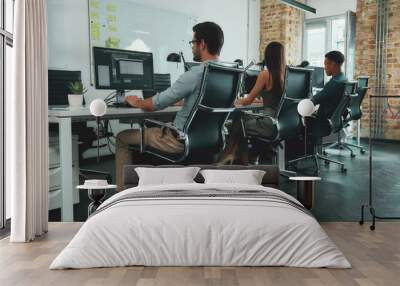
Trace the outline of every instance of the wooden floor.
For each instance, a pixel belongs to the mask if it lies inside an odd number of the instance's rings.
[[[334,269],[311,269],[280,267],[133,267],[79,270],[48,270],[49,265],[55,257],[66,245],[80,227],[81,223],[50,223],[49,233],[43,237],[29,244],[10,244],[7,237],[0,241],[0,285],[5,286],[30,285],[50,285],[54,286],[69,285],[138,285],[142,286],[165,285],[169,286],[190,285],[225,285],[229,286],[240,285],[246,286],[277,285],[369,285],[400,285],[400,222],[379,222],[376,231],[370,231],[367,225],[361,226],[356,223],[344,222],[338,223],[323,223],[322,225],[332,239],[344,253],[352,264],[353,268],[348,270]]]

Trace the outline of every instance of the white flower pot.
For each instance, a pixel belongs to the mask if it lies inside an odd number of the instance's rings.
[[[71,107],[75,107],[82,106],[83,104],[83,94],[68,94],[68,102]]]

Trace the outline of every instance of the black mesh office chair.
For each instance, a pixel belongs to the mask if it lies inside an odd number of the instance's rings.
[[[313,159],[315,163],[316,167],[316,173],[320,174],[319,159],[323,160],[327,167],[330,163],[338,164],[341,168],[342,173],[348,171],[345,167],[344,163],[331,159],[321,155],[318,151],[319,147],[322,143],[322,139],[327,136],[331,134],[337,133],[341,131],[344,125],[344,117],[347,116],[347,109],[349,105],[350,100],[350,96],[346,93],[346,86],[348,86],[347,89],[351,89],[353,83],[348,84],[346,83],[338,83],[338,88],[337,92],[340,94],[343,94],[342,98],[330,118],[314,117],[308,118],[307,123],[307,127],[308,131],[306,136],[311,138],[314,147],[313,154],[307,155],[296,159],[289,162],[290,166],[304,160]]]
[[[353,115],[356,117],[359,116],[361,117],[361,113],[360,106],[363,96],[364,98],[365,92],[360,98],[357,89],[357,82],[352,81],[346,83],[345,87],[345,91],[346,95],[350,98],[350,101],[347,112],[345,111],[343,120],[344,120],[343,124],[342,129],[337,132],[332,132],[337,134],[337,141],[333,143],[328,145],[325,149],[339,148],[340,149],[347,149],[350,153],[351,158],[355,157],[353,150],[349,147],[354,144],[351,144],[346,142],[342,135],[342,130],[349,126],[348,122],[352,120],[351,118],[352,114],[352,108],[354,111]],[[327,155],[326,151],[324,151],[323,155]]]
[[[274,123],[273,127],[274,129],[273,136],[269,138],[248,135],[243,125],[244,136],[248,139],[251,146],[255,146],[257,150],[252,152],[256,157],[263,158],[263,151],[268,149],[265,144],[276,146],[285,140],[299,136],[301,133],[302,127],[301,118],[297,111],[297,105],[302,99],[309,98],[311,94],[311,78],[312,70],[310,69],[287,66],[285,72],[284,90],[276,116],[272,117],[261,114],[254,114],[255,116],[270,117]]]
[[[346,120],[345,124],[348,125],[352,121],[357,121],[357,144],[355,144],[344,142],[345,145],[359,149],[361,154],[365,153],[364,147],[360,145],[359,140],[360,142],[360,131],[361,127],[360,124],[360,120],[362,116],[362,103],[366,95],[369,88],[368,86],[369,76],[360,76],[357,80],[357,92],[355,96],[351,97],[350,105],[349,110],[349,116]]]
[[[214,160],[214,156],[224,148],[225,144],[224,138],[222,130],[225,122],[230,113],[234,110],[233,103],[239,92],[242,80],[243,70],[238,68],[236,64],[218,63],[210,62],[205,64],[199,95],[196,103],[191,111],[182,131],[175,128],[172,124],[151,120],[145,120],[141,125],[141,134],[142,142],[140,148],[141,153],[149,153],[159,158],[175,163],[179,162],[187,164],[192,163],[209,163]],[[178,133],[180,138],[184,144],[184,152],[181,154],[176,154],[166,153],[143,144],[143,140],[147,128],[156,126],[162,128],[169,128]]]

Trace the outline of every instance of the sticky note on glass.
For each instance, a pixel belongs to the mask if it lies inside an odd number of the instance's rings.
[[[105,42],[105,47],[110,48],[119,48],[120,40],[119,38],[110,36]]]
[[[116,12],[117,10],[117,4],[115,3],[108,3],[106,7],[107,11],[112,12]]]
[[[94,40],[99,40],[100,38],[100,27],[99,23],[91,23],[90,27],[90,31],[91,39]]]
[[[91,12],[90,15],[90,19],[93,21],[99,21],[100,17],[99,13],[97,12]]]
[[[89,4],[90,8],[97,9],[101,8],[100,7],[100,1],[98,0],[90,0]]]

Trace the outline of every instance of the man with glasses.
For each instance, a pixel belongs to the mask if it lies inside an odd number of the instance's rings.
[[[149,98],[143,100],[136,96],[127,96],[125,99],[130,106],[140,108],[148,112],[159,110],[165,108],[183,100],[183,105],[181,110],[177,112],[173,125],[181,131],[199,94],[204,65],[201,64],[192,68],[180,76],[176,82],[168,89]],[[197,24],[193,28],[193,39],[188,43],[192,46],[193,60],[203,63],[209,61],[218,61],[219,55],[224,42],[224,35],[220,26],[212,22],[205,22]],[[132,155],[128,145],[136,145],[140,144],[140,137],[139,130],[135,129],[129,129],[121,132],[117,135],[116,146],[116,182],[118,186],[118,190],[122,190],[122,172],[124,164],[132,164]],[[157,127],[147,129],[145,133],[144,144],[168,153],[182,153],[184,149],[183,143],[178,140],[177,135],[169,129],[162,130]]]

